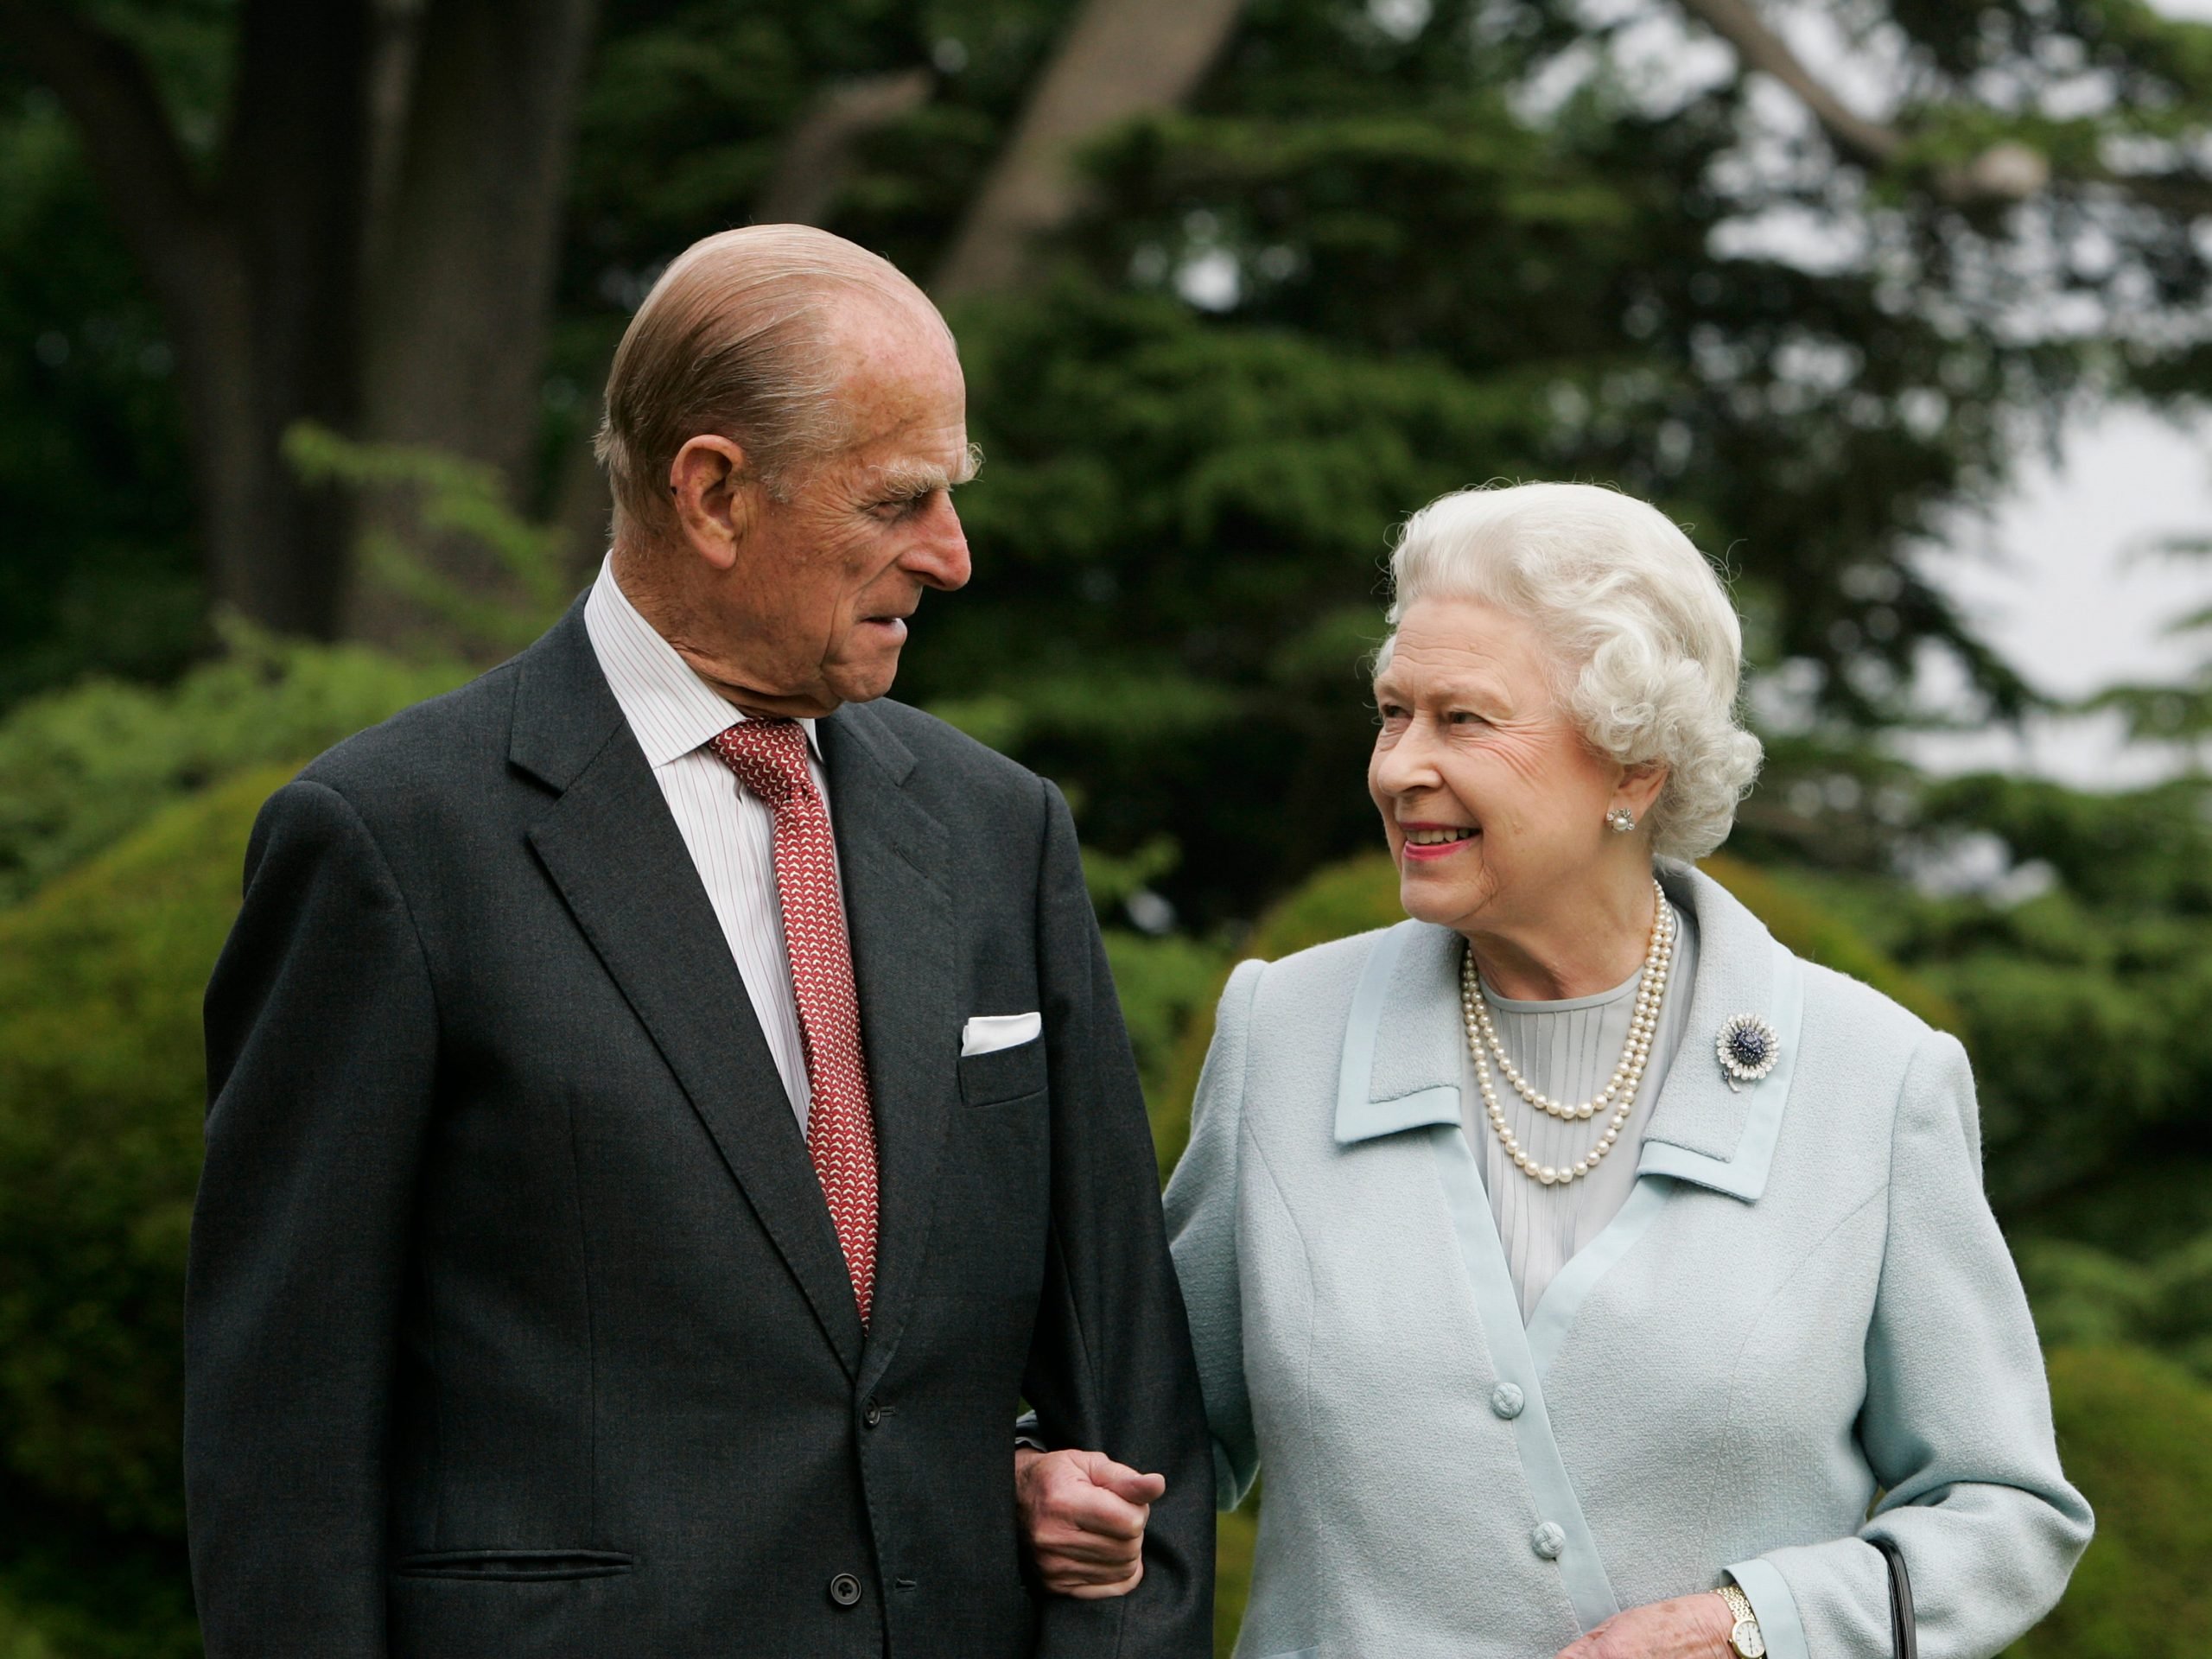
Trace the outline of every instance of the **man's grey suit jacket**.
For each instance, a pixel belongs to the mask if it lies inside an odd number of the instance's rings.
[[[1210,1652],[1212,1472],[1185,1317],[1166,1247],[1142,1099],[1084,885],[1069,812],[1052,785],[925,715],[892,702],[847,708],[821,723],[878,1124],[881,1229],[874,1319],[864,1332],[819,1185],[739,975],[672,817],[596,664],[578,607],[515,661],[331,750],[268,803],[248,851],[245,904],[207,996],[211,1105],[188,1284],[186,1465],[194,1582],[211,1659],[595,1659],[595,1656],[1201,1656]],[[1011,1420],[1026,1395],[1052,1436],[1166,1475],[1138,1591],[1118,1603],[1033,1598],[1021,1579],[1012,1489]],[[967,1017],[1041,1010],[1040,1041],[963,1059]]]

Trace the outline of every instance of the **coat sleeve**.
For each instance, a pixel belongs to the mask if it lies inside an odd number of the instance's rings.
[[[1183,1305],[1162,1224],[1155,1158],[1143,1096],[1081,868],[1072,821],[1058,790],[1045,783],[1044,842],[1038,899],[1038,957],[1051,1095],[1051,1228],[1046,1278],[1023,1386],[1049,1444],[1094,1448],[1167,1483],[1147,1526],[1143,1580],[1128,1596],[1111,1600],[1043,1599],[1036,1653],[1043,1659],[1096,1653],[1205,1659],[1212,1653],[1213,1514],[1204,1412]]]
[[[429,973],[403,893],[364,823],[344,797],[317,783],[295,781],[264,806],[249,847],[244,904],[208,988],[205,1010],[210,1092],[204,1166],[191,1234],[186,1323],[185,1471],[194,1583],[209,1659],[303,1655],[360,1659],[384,1654],[387,1417],[414,1181],[434,1086],[438,1027]]]
[[[1974,1090],[1966,1053],[1953,1037],[1931,1032],[1916,1049],[1902,1088],[1893,1127],[1887,1242],[1866,1351],[1866,1394],[1858,1427],[1861,1446],[1885,1495],[1859,1536],[1779,1551],[1729,1568],[1751,1603],[1775,1659],[1890,1651],[1890,1610],[1885,1564],[1866,1537],[1886,1535],[1903,1552],[1913,1587],[1920,1652],[1929,1659],[1988,1659],[2054,1607],[2092,1533],[2091,1510],[2060,1470],[2043,1360],[2018,1277],[1982,1191]]]
[[[1236,1249],[1237,1162],[1252,1009],[1265,963],[1255,961],[1239,964],[1225,988],[1193,1106],[1191,1141],[1167,1186],[1165,1203],[1171,1247],[1187,1307],[1212,1446],[1217,1508],[1233,1510],[1249,1491],[1258,1469],[1258,1453],[1243,1367],[1241,1289]]]

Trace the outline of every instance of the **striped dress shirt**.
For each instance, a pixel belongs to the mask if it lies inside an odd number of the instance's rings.
[[[745,715],[700,678],[629,601],[616,580],[609,555],[586,602],[585,622],[589,641],[621,711],[642,749],[696,867],[740,973],[804,1136],[810,1102],[804,1047],[789,966],[772,857],[772,810],[740,785],[732,770],[705,744]],[[814,721],[804,719],[810,773],[827,809],[829,796]]]

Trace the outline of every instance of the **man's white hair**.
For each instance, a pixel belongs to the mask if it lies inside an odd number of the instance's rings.
[[[840,304],[859,297],[945,327],[923,292],[887,260],[834,234],[802,225],[765,225],[726,231],[696,241],[668,266],[633,315],[612,363],[594,450],[609,474],[618,542],[637,529],[664,529],[672,519],[668,502],[670,467],[686,441],[704,433],[739,442],[771,496],[782,499],[792,478],[846,437],[845,417],[836,396],[847,365],[830,350],[830,327]]]
[[[1541,483],[1463,489],[1431,503],[1406,523],[1391,558],[1390,635],[1378,660],[1387,665],[1399,622],[1422,599],[1475,598],[1529,621],[1549,664],[1558,702],[1592,749],[1626,766],[1654,762],[1667,768],[1667,780],[1647,819],[1656,855],[1694,861],[1721,844],[1760,766],[1762,747],[1737,718],[1743,639],[1739,621],[1714,571],[1682,531],[1652,506],[1613,489],[1580,484]]]

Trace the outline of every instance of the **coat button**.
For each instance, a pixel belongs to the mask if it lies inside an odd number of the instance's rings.
[[[1566,1540],[1564,1529],[1555,1522],[1543,1522],[1535,1528],[1530,1535],[1531,1547],[1538,1556],[1546,1560],[1555,1560],[1562,1553]]]
[[[858,1578],[849,1573],[840,1573],[830,1580],[827,1589],[830,1599],[838,1607],[852,1607],[861,1599],[861,1587]]]
[[[868,1427],[874,1428],[879,1426],[883,1415],[882,1409],[875,1401],[870,1400],[866,1405],[863,1414],[863,1421]]]
[[[1509,1421],[1517,1417],[1523,1409],[1525,1401],[1522,1389],[1509,1382],[1501,1382],[1493,1389],[1491,1397],[1491,1408],[1497,1417]]]

